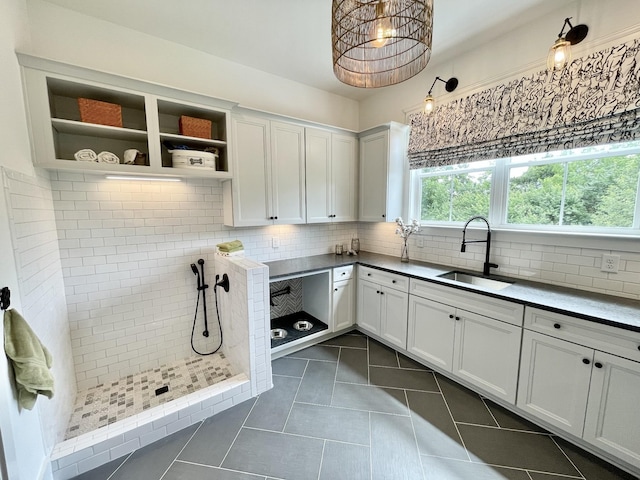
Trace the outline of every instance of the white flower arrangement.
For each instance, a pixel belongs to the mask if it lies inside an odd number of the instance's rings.
[[[398,226],[396,229],[395,233],[399,235],[404,239],[408,239],[408,238],[412,233],[420,232],[420,227],[418,221],[414,218],[410,224],[405,224],[402,218],[398,217],[395,221]]]

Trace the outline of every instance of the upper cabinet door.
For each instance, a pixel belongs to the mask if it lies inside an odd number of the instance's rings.
[[[225,224],[235,226],[255,226],[272,224],[272,211],[269,186],[271,181],[270,166],[270,147],[269,124],[268,120],[255,117],[233,116],[232,121],[233,160],[234,178],[231,186],[233,212],[227,212],[228,205],[225,204]],[[229,185],[224,185],[227,190]]]
[[[305,141],[306,159],[306,195],[307,223],[325,223],[332,221],[332,173],[331,169],[332,151],[332,133],[323,130],[307,128]]]
[[[408,201],[406,185],[408,181],[408,170],[407,151],[409,126],[394,122],[367,132],[360,136],[360,172],[359,220],[375,222],[389,222],[393,221],[402,214],[404,204]]]
[[[332,134],[332,182],[331,187],[332,195],[332,220],[342,222],[358,220],[357,204],[358,194],[358,158],[357,154],[358,144],[355,137],[343,135]]]
[[[271,177],[274,224],[297,224],[306,223],[305,192],[305,163],[304,140],[304,127],[287,123],[271,122]]]
[[[389,149],[389,131],[383,131],[360,138],[360,189],[359,220],[363,221],[386,222],[386,201],[387,189],[386,185],[387,175],[387,161]]]

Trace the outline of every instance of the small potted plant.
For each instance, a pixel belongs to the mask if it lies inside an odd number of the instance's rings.
[[[401,257],[401,262],[409,262],[408,245],[408,241],[409,237],[412,233],[420,231],[420,227],[418,221],[414,219],[410,224],[405,224],[402,218],[399,217],[395,219],[397,226],[395,234],[402,236],[403,242]]]

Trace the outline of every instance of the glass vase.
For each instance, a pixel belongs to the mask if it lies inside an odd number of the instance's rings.
[[[401,262],[409,262],[408,240],[408,238],[409,237],[405,238],[402,245],[401,256]]]

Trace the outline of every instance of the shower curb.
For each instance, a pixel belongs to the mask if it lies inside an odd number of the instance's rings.
[[[167,403],[93,431],[59,443],[54,448],[50,457],[54,480],[67,480],[132,452],[166,436],[203,420],[251,398],[251,387],[249,378],[243,373]]]

